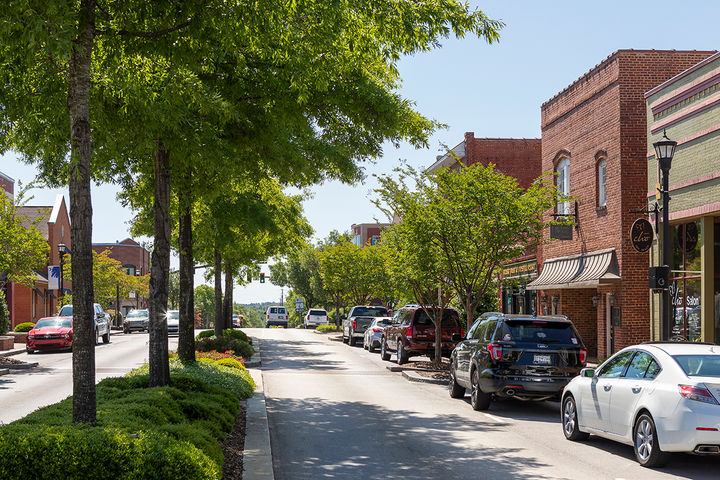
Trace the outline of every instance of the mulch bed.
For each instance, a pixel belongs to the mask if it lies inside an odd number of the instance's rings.
[[[1,358],[0,356],[0,365],[6,365],[15,364],[15,365],[19,364],[23,364],[28,363],[11,357],[6,356],[2,356]]]
[[[243,468],[243,454],[245,438],[246,422],[246,403],[243,402],[237,416],[233,430],[226,438],[222,445],[224,454],[223,479],[228,480],[242,480]]]
[[[438,366],[430,362],[423,361],[411,362],[409,365],[419,369],[438,370],[442,371],[417,371],[416,373],[421,376],[428,378],[438,379],[442,379],[449,380],[449,361],[443,358],[442,363]]]

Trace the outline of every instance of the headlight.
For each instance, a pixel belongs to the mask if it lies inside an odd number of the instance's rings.
[[[68,333],[64,334],[63,333],[63,338],[67,339],[71,338],[70,334],[66,334]]]
[[[35,335],[28,335],[27,338],[31,340],[35,339]]]

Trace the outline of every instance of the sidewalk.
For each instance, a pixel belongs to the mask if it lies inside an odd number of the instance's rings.
[[[262,361],[260,350],[261,344],[257,338],[253,338],[253,344],[257,352],[248,363],[257,368],[249,368],[248,370],[256,384],[255,394],[247,400],[246,421],[246,432],[243,456],[243,480],[274,480],[270,439],[262,374],[260,368]]]

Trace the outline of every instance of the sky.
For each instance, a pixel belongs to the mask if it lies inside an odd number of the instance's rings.
[[[352,186],[330,181],[310,188],[314,195],[304,202],[305,214],[315,231],[314,240],[323,239],[331,230],[348,231],[352,224],[387,220],[371,203],[376,182],[373,175],[389,174],[404,161],[419,169],[433,164],[437,155],[444,153],[444,145],[452,147],[461,142],[465,132],[474,132],[477,138],[540,138],[540,106],[618,49],[714,50],[720,48],[717,20],[720,16],[720,3],[707,1],[618,1],[592,2],[576,1],[499,0],[470,2],[489,17],[505,22],[499,42],[491,45],[478,38],[446,39],[437,50],[403,58],[398,65],[404,83],[399,93],[415,102],[419,112],[448,126],[431,135],[428,148],[417,150],[406,144],[397,148],[386,144],[382,157],[365,166],[366,181]],[[111,185],[93,185],[93,243],[109,243],[129,237],[128,224],[134,214],[116,201],[117,188]],[[280,301],[282,289],[269,283],[260,284],[256,281],[250,285],[234,287],[234,300],[239,303]],[[36,176],[36,167],[25,165],[13,153],[0,157],[0,172],[26,184]],[[68,201],[68,191],[43,188],[32,191],[34,205],[52,205],[56,194],[63,193]],[[206,282],[200,269],[196,275],[196,285]],[[177,259],[173,259],[172,268],[177,268]]]

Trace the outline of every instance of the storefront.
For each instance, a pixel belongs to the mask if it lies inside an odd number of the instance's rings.
[[[537,274],[536,264],[536,260],[534,260],[510,264],[503,267],[501,283],[502,289],[502,309],[503,313],[523,314],[537,314],[538,310],[537,305],[537,297],[536,292],[526,289],[527,284],[536,278]]]

